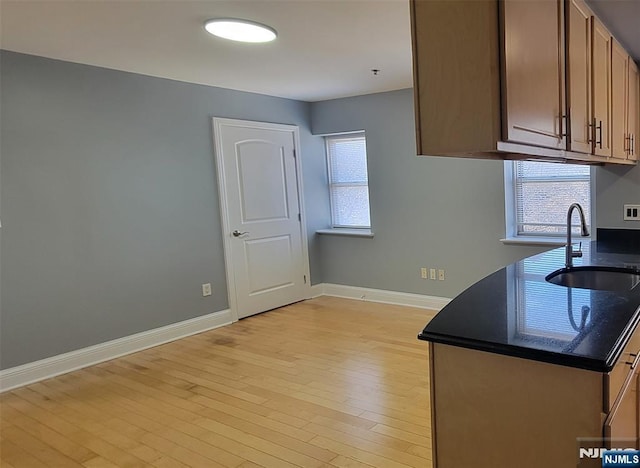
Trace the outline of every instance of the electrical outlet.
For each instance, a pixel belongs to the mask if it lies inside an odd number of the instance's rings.
[[[427,279],[427,268],[422,267],[420,271],[421,271],[421,278],[423,279]]]
[[[205,283],[207,284],[202,284],[202,296],[204,297],[211,296],[212,294],[212,288],[210,283]]]
[[[623,220],[638,221],[640,221],[640,205],[626,204],[624,206],[624,213]]]
[[[440,281],[444,281],[445,279],[445,270],[443,269],[439,269],[438,272],[438,280]]]
[[[435,268],[431,268],[429,271],[429,278],[432,280],[436,280],[436,270]]]

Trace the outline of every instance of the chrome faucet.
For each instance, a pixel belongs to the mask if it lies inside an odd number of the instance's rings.
[[[581,235],[584,237],[589,236],[589,232],[587,227],[583,209],[580,204],[576,203],[570,204],[567,214],[567,233],[566,256],[566,263],[565,261],[566,268],[573,268],[573,258],[582,257],[582,251],[573,251],[572,242],[572,236],[571,221],[573,210],[577,209],[579,213],[581,225]]]

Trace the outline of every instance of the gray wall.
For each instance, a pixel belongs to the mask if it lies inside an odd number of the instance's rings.
[[[448,297],[452,297],[487,274],[520,258],[540,252],[540,248],[502,245],[499,241],[505,234],[504,188],[503,162],[495,161],[416,156],[412,89],[313,103],[311,111],[312,132],[316,134],[358,130],[366,130],[372,227],[375,234],[373,239],[324,236],[320,238],[321,268],[326,282]],[[446,281],[421,280],[419,273],[421,267],[446,269]]]
[[[504,187],[502,162],[494,161],[415,157],[412,91],[405,90],[311,104],[166,80],[2,51],[0,55],[0,210],[3,226],[0,230],[0,365],[2,369],[228,308],[210,118],[215,116],[294,124],[300,126],[306,209],[309,230],[312,283],[326,282],[451,297],[490,272],[542,249],[503,245],[497,240],[504,235]],[[328,192],[323,140],[310,134],[364,129],[367,134],[374,239],[316,236],[313,231],[329,225]],[[640,203],[640,168],[605,167],[596,169],[598,227],[638,227],[638,223],[621,222],[622,203]],[[419,267],[446,268],[448,278],[443,282],[419,279]],[[211,281],[215,295],[202,299],[199,285]]]
[[[596,168],[596,199],[597,227],[606,228],[640,229],[640,221],[623,221],[623,204],[640,204],[640,165],[637,166],[605,166]]]
[[[305,188],[310,231],[326,226],[327,203],[316,196],[327,189],[323,141],[309,132],[309,104],[294,101],[172,81],[2,51],[0,58],[2,119],[0,128],[1,178],[1,261],[0,368],[6,368],[228,308],[210,117],[215,116],[300,125]],[[322,282],[314,238],[311,234],[312,282]],[[200,284],[211,281],[214,291],[213,297],[201,298]]]

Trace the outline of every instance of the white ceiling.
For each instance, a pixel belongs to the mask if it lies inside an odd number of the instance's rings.
[[[636,62],[640,63],[640,0],[587,0],[587,2],[611,32],[626,49],[629,54],[634,58]]]
[[[215,0],[199,1],[177,0],[116,0],[106,1],[84,0],[60,1],[0,0],[0,47],[7,50],[184,81],[309,101],[314,101],[412,87],[409,0]],[[640,0],[589,0],[607,25],[636,58],[640,60]],[[270,25],[279,32],[276,42],[260,45],[235,43],[211,36],[203,30],[204,20],[216,17],[239,17]],[[376,77],[370,70],[375,68],[382,70]]]
[[[0,4],[0,45],[3,49],[177,80],[309,101],[313,101],[411,87],[411,50],[408,0],[220,0],[198,1],[174,0],[58,1],[2,0]],[[216,17],[240,17],[269,25],[278,31],[278,40],[267,44],[245,44],[232,42],[209,35],[203,28],[205,20]],[[381,70],[377,77],[370,70],[375,68]]]

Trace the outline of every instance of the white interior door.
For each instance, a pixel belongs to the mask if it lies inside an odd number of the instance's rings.
[[[298,301],[309,297],[308,261],[299,176],[300,172],[296,161],[297,127],[263,123],[214,118],[214,133],[225,243],[225,257],[231,309],[241,318]]]

